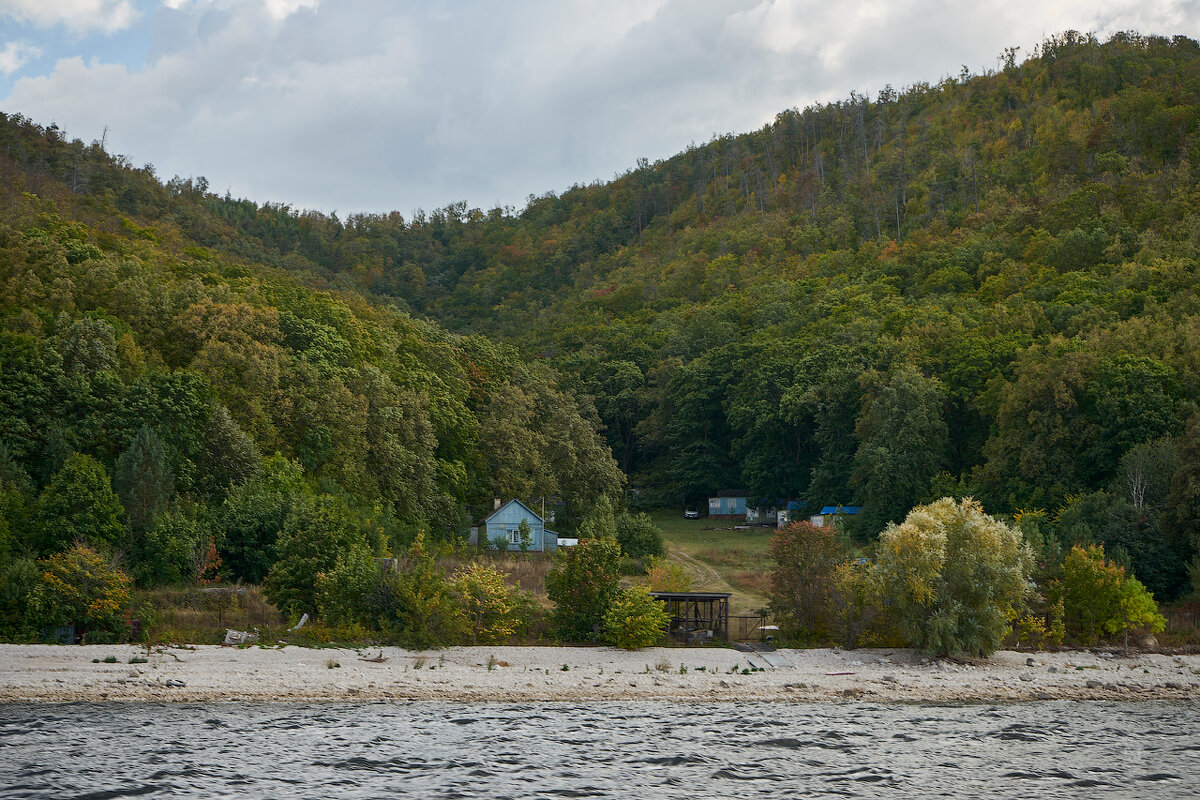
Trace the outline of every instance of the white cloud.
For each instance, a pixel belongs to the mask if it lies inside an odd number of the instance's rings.
[[[376,0],[162,0],[150,22],[151,39],[143,66],[129,68],[80,57],[60,59],[48,75],[18,78],[3,108],[42,120],[55,120],[73,136],[95,139],[108,125],[113,150],[157,165],[160,174],[205,175],[218,190],[307,207],[345,211],[431,208],[464,199],[473,205],[520,204],[526,196],[611,176],[632,166],[638,157],[664,158],[714,134],[758,128],[784,108],[956,74],[961,66],[993,68],[1003,47],[1019,45],[1026,54],[1047,35],[1071,28],[1104,34],[1123,29],[1195,36],[1200,32],[1200,7],[1181,0],[1113,0],[1104,4],[1023,0],[988,6],[962,0],[873,0],[856,3],[773,0],[536,0],[508,5],[481,0],[418,4]]]
[[[316,9],[318,5],[318,0],[263,0],[265,6],[271,17],[277,20],[285,18],[289,16],[302,8],[309,9]]]
[[[138,17],[138,12],[129,0],[0,0],[0,16],[43,28],[48,28],[62,25],[77,34],[95,30],[110,34],[127,28]]]
[[[8,42],[0,52],[0,74],[9,75],[16,71],[31,60],[37,58],[41,55],[41,50],[24,42]]]
[[[197,9],[215,8],[227,10],[239,5],[256,4],[265,9],[269,16],[276,20],[281,20],[302,9],[315,10],[319,4],[319,0],[161,0],[161,5],[166,8],[177,11],[186,9],[189,5]]]

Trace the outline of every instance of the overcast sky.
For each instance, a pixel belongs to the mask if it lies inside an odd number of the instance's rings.
[[[578,0],[403,2],[399,0],[0,0],[0,110],[59,125],[74,139],[99,140],[107,126],[108,150],[155,166],[160,177],[205,175],[215,191],[331,212],[431,209],[464,199],[471,207],[523,206],[527,196],[614,177],[645,157],[655,161],[724,133],[757,129],[784,109],[910,83],[994,68],[1004,47],[1020,46],[1025,55],[1047,35],[1071,29],[1106,35],[1123,30],[1200,38],[1200,3],[1196,0],[1004,0],[993,2],[942,0]]]

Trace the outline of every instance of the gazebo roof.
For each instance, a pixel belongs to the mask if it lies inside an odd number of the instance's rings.
[[[664,600],[719,600],[731,598],[731,593],[715,592],[671,592],[651,591],[650,594],[657,599]]]

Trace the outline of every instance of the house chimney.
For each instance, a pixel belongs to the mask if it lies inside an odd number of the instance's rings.
[[[494,500],[494,511],[498,511],[501,507],[501,502],[502,504],[501,498],[497,497]]]

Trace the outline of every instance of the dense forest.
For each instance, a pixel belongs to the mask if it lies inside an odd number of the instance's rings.
[[[720,137],[609,181],[530,198],[525,209],[472,209],[463,204],[413,215],[330,215],[212,194],[205,178],[170,178],[18,116],[0,117],[0,329],[0,474],[9,525],[65,534],[82,493],[113,485],[124,536],[214,526],[234,575],[262,578],[253,553],[289,484],[336,500],[380,541],[409,542],[418,528],[452,537],[490,496],[561,499],[566,530],[599,495],[620,499],[627,478],[633,504],[682,505],[737,486],[760,498],[798,498],[815,505],[863,505],[856,533],[866,541],[917,504],[944,496],[975,496],[990,512],[1011,515],[1040,546],[1103,545],[1163,600],[1183,594],[1200,536],[1200,191],[1200,45],[1184,37],[1062,35],[1048,39],[1023,63],[1008,50],[1003,68],[781,113],[758,132]]]
[[[482,336],[459,336],[349,289],[314,287],[312,277],[200,245],[169,219],[148,210],[185,214],[193,206],[142,170],[19,118],[3,119],[0,175],[0,498],[0,627],[22,615],[34,571],[32,559],[54,556],[79,543],[117,558],[141,585],[154,585],[204,577],[260,583],[276,561],[276,542],[290,530],[330,529],[378,556],[404,551],[422,532],[427,541],[461,540],[493,498],[545,496],[569,527],[602,496],[620,502],[625,481],[601,436],[592,404],[561,385],[552,370]],[[146,194],[143,216],[124,211],[129,195]]]

